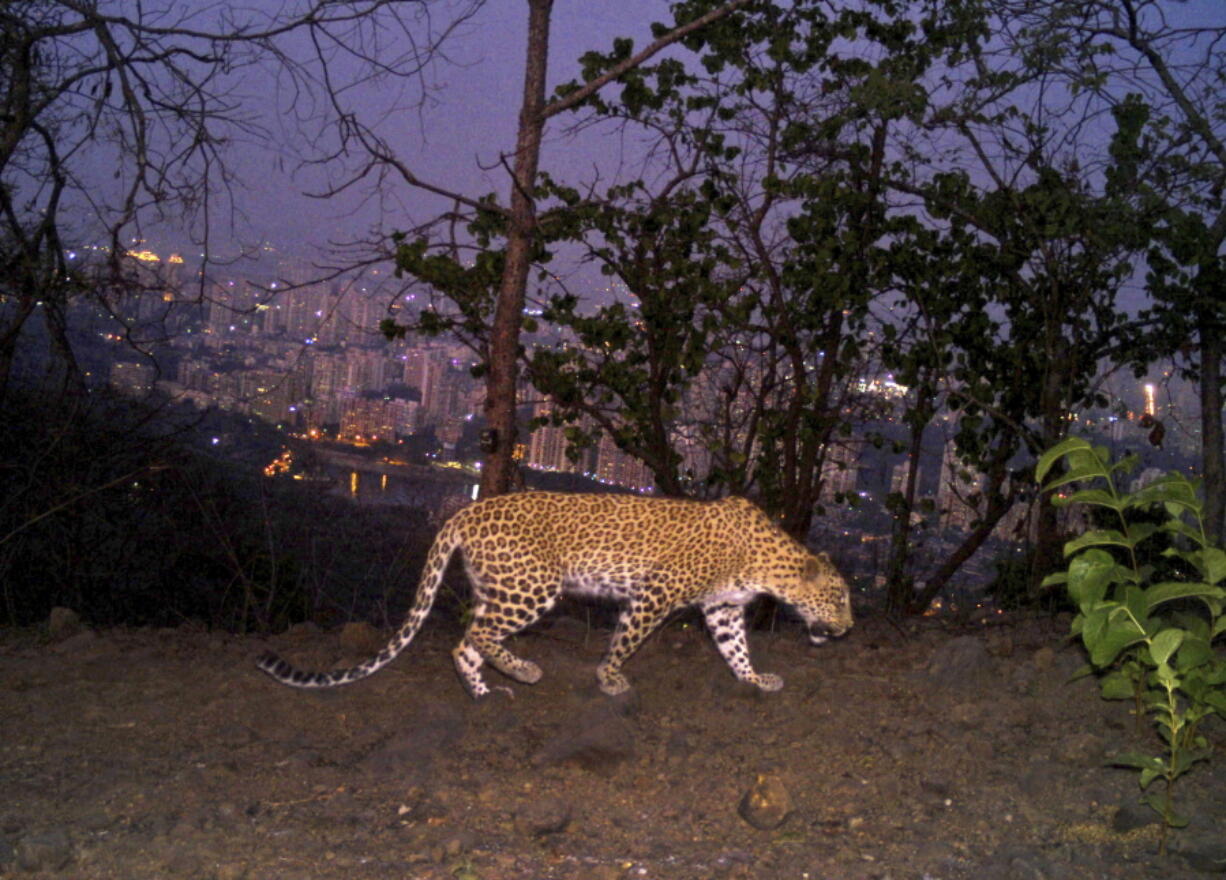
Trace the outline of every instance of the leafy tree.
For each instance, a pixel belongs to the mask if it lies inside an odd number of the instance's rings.
[[[587,209],[574,218],[581,226],[591,259],[598,261],[603,272],[618,279],[634,297],[633,303],[615,302],[587,314],[574,294],[553,295],[541,316],[555,329],[573,337],[573,344],[535,347],[528,355],[527,371],[534,385],[551,399],[565,416],[583,415],[600,431],[606,432],[622,450],[641,459],[652,469],[657,488],[669,496],[687,493],[675,440],[685,394],[707,366],[710,354],[728,334],[727,318],[740,285],[737,278],[719,270],[731,268],[729,250],[716,241],[709,193],[684,185],[685,172],[669,180],[656,195],[645,197],[641,180],[612,190],[606,204]]]
[[[511,163],[511,190],[509,203],[504,209],[491,199],[479,200],[452,194],[458,202],[485,214],[498,213],[504,224],[501,269],[485,336],[487,341],[482,350],[487,389],[485,414],[488,426],[485,441],[486,456],[480,484],[483,496],[506,492],[512,485],[514,466],[512,458],[516,442],[516,388],[521,335],[529,275],[534,259],[543,255],[536,200],[541,142],[547,120],[585,101],[612,82],[628,75],[632,81],[634,70],[667,47],[750,4],[748,0],[712,4],[699,14],[679,20],[675,28],[654,27],[654,41],[636,54],[629,40],[616,41],[617,63],[547,101],[546,88],[550,24],[553,0],[529,0],[528,36],[524,85],[515,149]],[[443,193],[445,189],[423,182],[392,155],[386,144],[364,129],[354,126],[352,114],[341,112],[342,126],[368,150],[374,161],[394,166],[407,184]],[[384,330],[393,335],[402,334],[407,328],[388,323]],[[398,260],[398,269],[412,273],[413,261]],[[450,325],[451,318],[427,319],[440,328]]]
[[[926,320],[911,346],[889,346],[890,361],[907,376],[921,376],[926,368],[940,376],[947,409],[959,420],[954,447],[970,471],[980,473],[980,515],[960,544],[914,593],[898,559],[891,564],[890,606],[896,611],[923,609],[961,564],[983,544],[1014,503],[1035,495],[1029,465],[1041,451],[1063,438],[1069,414],[1106,403],[1099,391],[1103,366],[1129,345],[1131,327],[1117,299],[1146,240],[1125,155],[1135,127],[1121,116],[1101,166],[1082,165],[1097,119],[1052,110],[1057,98],[1026,69],[1003,72],[983,65],[956,100],[934,113],[965,148],[961,164],[977,171],[935,169],[925,183],[896,178],[891,185],[922,197],[927,220],[899,241],[898,284],[906,303]],[[1038,508],[1034,584],[1057,563],[1061,538],[1054,509]],[[918,396],[910,421],[925,416],[926,396]],[[896,533],[896,556],[907,554]]]
[[[341,5],[319,0],[303,4],[298,13],[267,16],[258,11],[165,2],[132,4],[65,0],[16,0],[0,6],[0,401],[6,392],[18,343],[31,320],[43,324],[66,387],[79,390],[83,383],[68,336],[68,303],[88,296],[122,328],[132,329],[116,309],[120,296],[161,283],[127,256],[131,239],[149,222],[189,226],[206,247],[213,223],[233,210],[228,144],[265,134],[236,93],[244,76],[270,59],[288,61],[281,42],[292,35],[307,34],[325,42],[343,33],[360,44],[379,28],[409,19],[426,1],[365,0]],[[429,53],[434,41],[422,40],[418,60]],[[99,182],[97,169],[105,163],[114,171]]]
[[[707,155],[703,163],[678,166],[678,173],[704,175],[700,190],[717,210],[707,220],[725,248],[715,266],[738,293],[724,298],[722,334],[712,334],[709,311],[687,331],[674,319],[685,310],[671,312],[667,332],[691,333],[709,342],[703,385],[709,387],[706,425],[688,433],[706,446],[713,465],[706,479],[726,490],[757,493],[795,535],[807,534],[820,490],[824,460],[850,426],[851,389],[865,365],[870,305],[881,290],[876,253],[893,228],[886,196],[887,144],[895,125],[913,122],[923,111],[923,94],[915,82],[940,54],[961,43],[940,31],[950,23],[933,13],[923,36],[895,3],[871,3],[832,13],[819,3],[763,5],[735,22],[718,22],[685,42],[699,57],[702,73],[682,67],[674,58],[639,70],[616,102],[594,97],[587,102],[595,119],[641,132],[662,132],[651,155],[675,157],[680,142]],[[626,322],[618,311],[584,316],[586,332],[623,333]],[[571,377],[587,384],[590,394],[570,393],[578,401],[597,399],[603,376],[591,370]],[[653,229],[676,222],[683,237],[696,238],[686,212],[653,219]],[[587,57],[588,75],[615,64],[616,56]],[[863,40],[878,48],[875,64],[863,60]],[[692,14],[699,4],[681,7]]]
[[[1154,301],[1147,314],[1148,340],[1139,340],[1135,352],[1142,362],[1164,356],[1175,357],[1200,387],[1202,463],[1206,489],[1205,520],[1207,531],[1219,540],[1226,534],[1226,468],[1223,461],[1222,339],[1226,333],[1226,301],[1222,257],[1226,234],[1226,204],[1223,200],[1223,180],[1226,175],[1226,115],[1219,97],[1226,64],[1221,48],[1226,22],[1205,22],[1168,0],[990,0],[1002,22],[1004,39],[1049,76],[1061,78],[1072,92],[1131,116],[1142,125],[1130,148],[1139,208],[1152,217],[1153,241],[1148,289]]]

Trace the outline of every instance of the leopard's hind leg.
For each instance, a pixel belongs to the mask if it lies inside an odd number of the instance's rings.
[[[473,697],[481,697],[490,692],[479,670],[486,661],[502,673],[520,682],[533,684],[540,680],[543,673],[537,664],[516,656],[502,644],[503,640],[533,623],[556,604],[558,589],[542,578],[537,582],[530,582],[521,577],[516,580],[514,587],[505,586],[488,577],[479,579],[473,578],[478,600],[473,611],[473,617],[462,640],[452,651],[457,670]],[[513,601],[504,600],[504,596],[515,596]]]

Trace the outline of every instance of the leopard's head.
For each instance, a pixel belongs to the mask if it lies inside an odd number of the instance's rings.
[[[826,553],[822,552],[808,557],[805,561],[799,580],[789,601],[806,623],[810,640],[814,644],[823,644],[830,636],[841,637],[854,626],[850,586],[835,567]]]

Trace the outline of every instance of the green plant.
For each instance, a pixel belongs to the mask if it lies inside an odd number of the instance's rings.
[[[1103,697],[1136,699],[1139,712],[1150,715],[1165,746],[1163,755],[1130,753],[1117,756],[1112,763],[1138,769],[1144,801],[1162,817],[1160,851],[1165,854],[1169,830],[1187,824],[1172,805],[1174,782],[1198,762],[1210,758],[1208,743],[1199,730],[1202,719],[1215,713],[1226,717],[1226,659],[1212,644],[1226,629],[1223,602],[1226,592],[1219,584],[1226,578],[1226,553],[1206,538],[1196,484],[1175,471],[1131,493],[1121,491],[1116,481],[1135,467],[1135,456],[1112,463],[1105,448],[1095,447],[1081,438],[1068,438],[1045,453],[1038,462],[1035,476],[1041,483],[1060,461],[1065,464],[1044,487],[1050,491],[1065,487],[1071,490],[1052,497],[1055,505],[1087,504],[1106,510],[1119,527],[1092,528],[1065,544],[1068,570],[1048,576],[1043,585],[1063,584],[1079,610],[1071,630],[1084,641],[1093,671],[1100,672]],[[1138,546],[1165,538],[1168,545],[1161,555],[1175,564],[1163,573],[1179,572],[1178,579],[1156,581],[1154,565],[1144,562]],[[1157,523],[1148,514],[1158,507],[1166,517]],[[1161,793],[1148,790],[1158,778],[1166,783]]]

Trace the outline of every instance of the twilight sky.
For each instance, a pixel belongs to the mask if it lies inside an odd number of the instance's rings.
[[[508,176],[497,163],[500,155],[513,149],[522,82],[528,4],[511,0],[491,0],[447,48],[455,63],[439,62],[429,74],[436,87],[430,106],[387,113],[395,98],[386,86],[366,88],[353,102],[367,121],[378,120],[380,133],[396,146],[398,157],[425,181],[475,197],[495,190],[505,204]],[[295,141],[299,136],[292,121],[270,114],[263,124],[277,135],[268,144],[244,143],[236,149],[235,167],[244,181],[236,200],[248,219],[241,241],[264,239],[293,251],[307,244],[361,236],[381,214],[386,229],[403,228],[431,217],[447,203],[399,183],[381,189],[382,208],[369,199],[369,187],[328,200],[310,199],[301,193],[320,185],[317,171],[291,173],[297,163]],[[671,20],[667,0],[556,0],[551,31],[549,89],[578,75],[577,57],[591,49],[609,49],[614,37],[631,37],[639,48],[650,42],[650,22]],[[554,120],[547,130],[541,168],[573,184],[591,178],[593,164],[615,162],[619,144],[590,137],[580,142],[561,136],[567,119]]]

